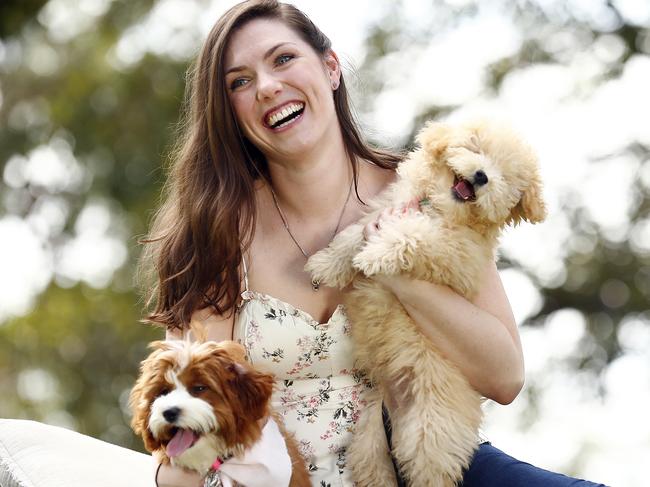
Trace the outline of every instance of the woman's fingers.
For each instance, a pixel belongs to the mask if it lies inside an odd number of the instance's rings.
[[[406,203],[406,208],[407,212],[409,210],[420,211],[420,202],[419,198],[414,198],[412,199]]]

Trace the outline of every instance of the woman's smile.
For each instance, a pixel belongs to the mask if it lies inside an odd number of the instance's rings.
[[[279,132],[298,123],[302,118],[305,108],[305,103],[301,101],[289,101],[291,102],[284,103],[266,112],[263,118],[263,123],[266,127],[275,132]]]

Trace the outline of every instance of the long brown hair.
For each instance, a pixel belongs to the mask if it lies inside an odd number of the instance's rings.
[[[177,148],[172,154],[172,164],[164,192],[165,200],[155,216],[140,263],[148,307],[153,309],[144,320],[171,328],[184,328],[189,322],[194,311],[210,306],[221,315],[233,310],[239,296],[241,279],[239,269],[243,253],[250,244],[255,224],[254,183],[256,179],[268,176],[268,166],[262,153],[241,134],[227,95],[223,59],[228,42],[234,31],[253,19],[268,18],[280,20],[290,27],[318,53],[323,56],[331,49],[331,42],[298,8],[272,0],[244,1],[229,9],[214,25],[196,61],[188,72],[183,129]],[[370,147],[362,138],[351,110],[344,80],[342,75],[339,87],[334,93],[334,100],[345,148],[352,165],[356,188],[357,176],[357,159],[364,159],[384,168],[394,168],[401,157],[397,154]]]

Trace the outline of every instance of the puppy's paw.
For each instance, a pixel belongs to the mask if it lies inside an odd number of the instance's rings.
[[[316,253],[309,258],[304,269],[311,274],[313,280],[318,282],[323,285],[336,288],[344,288],[351,282],[357,271],[352,267],[350,259],[343,256],[339,258],[330,246]]]
[[[430,218],[419,212],[410,212],[403,215],[394,215],[382,221],[379,231],[371,235],[366,243],[352,260],[353,267],[364,273],[368,277],[379,274],[394,275],[405,273],[412,271],[422,259],[420,255],[421,251],[428,247],[428,242],[433,234],[434,227]]]
[[[342,288],[346,287],[352,280],[358,271],[352,267],[352,258],[356,253],[363,243],[363,226],[360,224],[353,224],[341,231],[330,243],[327,247],[321,250],[310,257],[305,266],[305,270],[311,274],[313,279],[329,287]]]
[[[370,249],[364,249],[353,258],[353,267],[357,270],[361,272],[367,277],[371,277],[379,274],[390,275],[395,273],[390,271],[390,266],[386,265],[387,263],[377,259],[373,258],[374,252]]]
[[[382,237],[382,235],[377,235],[372,238],[352,260],[352,264],[354,268],[362,272],[365,276],[369,277],[380,274],[387,275],[396,275],[408,269],[404,258],[405,248],[408,244],[407,240],[388,240]]]

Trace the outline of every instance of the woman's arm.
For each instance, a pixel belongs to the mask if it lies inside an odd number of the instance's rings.
[[[473,388],[484,396],[502,404],[508,404],[514,400],[523,386],[524,374],[523,356],[517,326],[495,264],[491,262],[484,272],[477,296],[470,302],[447,287],[398,275],[394,276],[378,275],[374,277],[393,292],[423,333],[445,357],[458,366]]]
[[[154,457],[155,469],[154,475],[156,475],[155,484],[158,487],[203,487],[203,478],[198,473],[192,472],[179,468],[175,468],[169,465],[161,465],[158,469],[159,461]]]
[[[200,324],[207,330],[207,340],[218,341],[231,340],[233,336],[233,328],[234,316],[230,313],[226,315],[218,315],[209,307],[193,312],[191,320]],[[182,334],[177,328],[172,330],[167,330],[166,339],[182,339]]]

